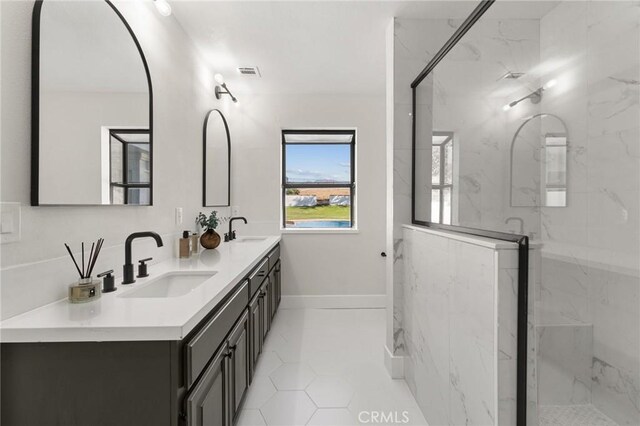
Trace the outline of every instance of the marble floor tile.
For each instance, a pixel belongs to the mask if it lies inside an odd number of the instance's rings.
[[[314,414],[307,424],[309,426],[350,426],[359,424],[358,419],[348,410],[344,408],[319,408]]]
[[[540,406],[539,413],[539,421],[540,426],[616,426],[618,425],[592,405],[565,405],[561,406]]]
[[[257,376],[268,376],[272,373],[279,367],[283,364],[277,353],[272,351],[273,352],[266,352],[261,355],[256,366],[256,369],[254,373]]]
[[[255,376],[246,395],[243,407],[245,409],[258,409],[275,394],[277,390],[269,378],[265,376]]]
[[[258,363],[254,379],[248,391],[238,425],[301,425],[324,426],[359,425],[358,415],[362,415],[365,421],[371,422],[370,415],[394,416],[410,425],[423,425],[427,424],[405,381],[391,379],[384,366],[383,350],[385,341],[385,309],[280,309],[275,317]]]
[[[260,410],[268,426],[297,426],[306,424],[316,410],[316,406],[304,391],[282,391],[276,393],[270,400],[266,402]]]
[[[266,424],[264,419],[262,415],[259,410],[255,409],[242,409],[236,421],[235,426],[265,426]]]
[[[301,363],[293,363],[289,364],[284,364],[279,367],[269,376],[278,391],[291,390],[303,390],[312,382],[315,377],[315,374],[308,365]]]
[[[354,393],[353,387],[345,380],[339,377],[326,376],[328,377],[317,377],[306,389],[307,393],[318,407],[326,408],[347,407]]]

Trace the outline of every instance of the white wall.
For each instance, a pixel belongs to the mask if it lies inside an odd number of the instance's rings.
[[[193,221],[201,203],[201,183],[202,121],[207,110],[219,105],[212,93],[212,72],[200,59],[186,35],[173,17],[162,18],[150,2],[115,2],[137,35],[149,64],[154,93],[154,207],[30,207],[30,128],[31,22],[33,1],[1,2],[1,131],[0,154],[1,178],[1,202],[18,202],[22,204],[22,237],[20,242],[1,245],[2,284],[1,289],[3,317],[64,297],[66,285],[77,277],[63,245],[64,241],[77,248],[81,242],[105,238],[104,254],[96,270],[112,268],[120,275],[124,258],[123,240],[133,231],[153,230],[165,236],[165,249],[159,250],[146,242],[135,243],[134,253],[135,257],[152,256],[157,260],[172,255],[170,238],[178,234],[181,229],[194,229]],[[184,225],[175,226],[174,209],[179,206],[184,208]]]
[[[149,110],[147,94],[135,93],[42,91],[40,106],[40,144],[39,148],[40,168],[39,204],[102,204],[102,177],[104,172],[109,176],[110,150],[106,150],[107,158],[103,154],[102,127],[136,127],[147,128],[149,124],[148,114]],[[105,164],[108,169],[103,171]]]
[[[280,129],[300,127],[355,127],[358,131],[357,172],[358,234],[285,234],[282,248],[285,295],[384,295],[383,261],[379,253],[385,249],[385,149],[384,96],[324,96],[317,95],[275,96],[244,95],[238,108],[213,98],[213,72],[200,59],[191,42],[173,17],[165,18],[158,15],[151,3],[118,1],[116,5],[127,19],[140,41],[151,71],[154,101],[154,207],[30,207],[30,63],[32,2],[0,2],[2,25],[2,83],[1,201],[22,203],[22,240],[1,246],[2,316],[6,317],[64,297],[66,284],[75,279],[75,273],[63,246],[64,241],[79,248],[80,242],[105,237],[106,243],[97,270],[114,268],[119,275],[124,256],[123,241],[130,232],[148,229],[158,232],[167,239],[177,236],[181,229],[193,229],[192,221],[198,211],[210,210],[201,207],[202,156],[202,123],[207,110],[221,107],[229,120],[232,142],[232,201],[249,220],[249,225],[237,224],[239,235],[280,233]],[[170,240],[164,249],[158,250],[149,242],[136,243],[135,256],[149,255],[159,260],[173,255]],[[174,208],[184,207],[184,225],[175,226]],[[228,209],[216,208],[225,216]]]
[[[386,207],[384,93],[377,96],[328,95],[242,96],[239,107],[227,105],[224,110],[229,122],[232,142],[232,204],[238,206],[242,215],[247,217],[249,225],[237,224],[239,235],[280,233],[281,201],[281,130],[289,128],[357,128],[356,155],[356,172],[357,176],[356,207],[358,233],[336,233],[330,234],[288,233],[283,235],[283,295],[384,295],[384,262],[380,254],[385,248],[385,229]]]

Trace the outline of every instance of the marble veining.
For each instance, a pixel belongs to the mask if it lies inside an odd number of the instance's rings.
[[[499,417],[505,425],[515,418],[515,325],[517,286],[517,257],[499,256],[498,250],[515,250],[515,245],[500,243],[493,247],[481,238],[476,242],[455,235],[404,226],[404,334],[406,345],[405,378],[428,422],[439,425],[497,425]],[[499,258],[508,263],[498,264]]]

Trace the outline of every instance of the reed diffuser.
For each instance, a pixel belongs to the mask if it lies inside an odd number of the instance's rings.
[[[96,242],[92,243],[90,251],[85,264],[85,246],[83,241],[81,244],[81,268],[76,260],[68,244],[64,244],[72,260],[79,275],[78,281],[69,285],[68,299],[72,303],[83,303],[98,299],[101,294],[100,288],[101,280],[92,280],[91,276],[102,247],[104,239],[100,238]]]

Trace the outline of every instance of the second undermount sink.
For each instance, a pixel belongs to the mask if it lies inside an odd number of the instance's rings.
[[[216,274],[216,271],[179,271],[166,273],[152,280],[138,288],[134,288],[118,296],[128,298],[170,298],[184,296],[198,287],[210,278]]]
[[[234,239],[234,242],[242,243],[261,242],[266,240],[266,237],[242,237]]]

